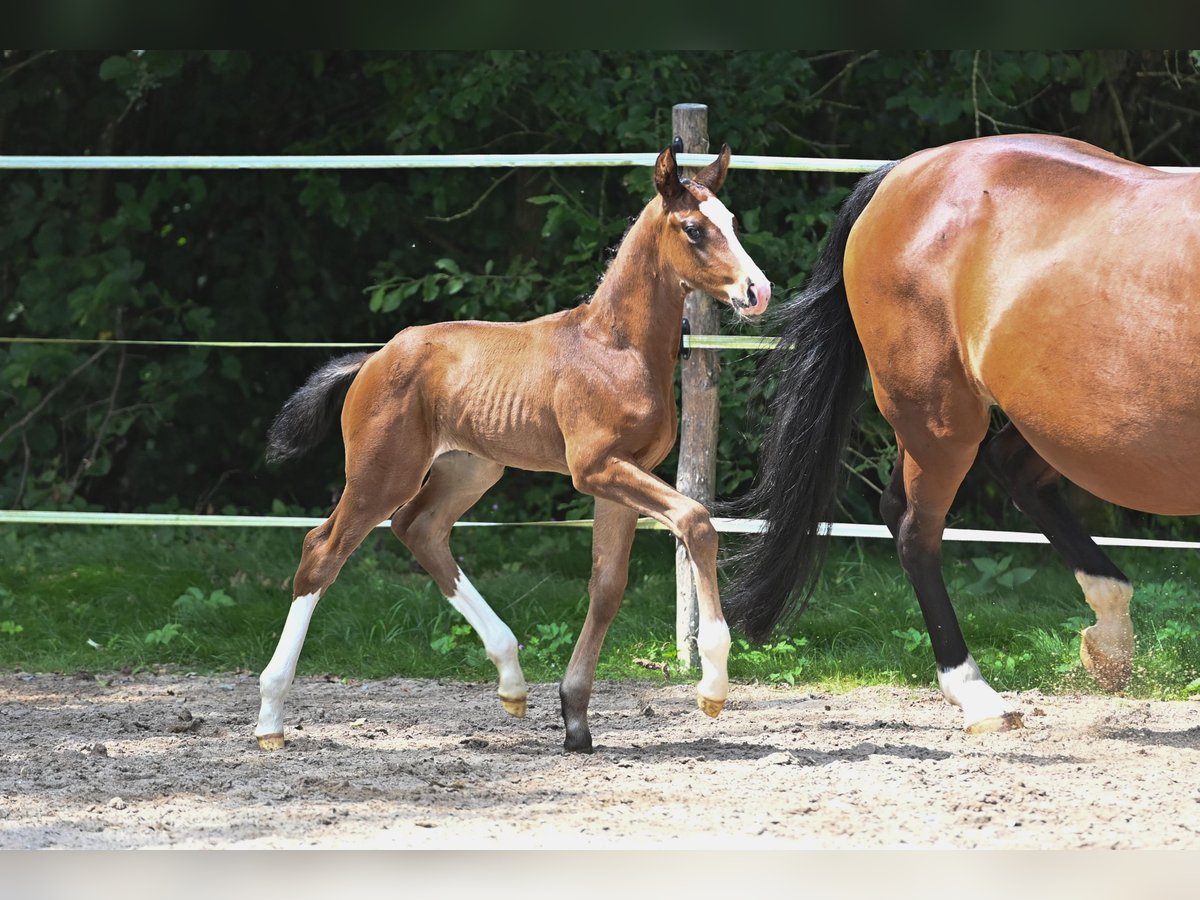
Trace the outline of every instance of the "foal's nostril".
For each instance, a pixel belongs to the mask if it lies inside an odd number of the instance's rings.
[[[748,279],[746,285],[746,308],[752,308],[758,305],[758,299],[755,287],[752,281]]]

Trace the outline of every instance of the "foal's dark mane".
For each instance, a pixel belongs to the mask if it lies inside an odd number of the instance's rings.
[[[641,216],[637,215],[628,216],[626,228],[621,237],[614,245],[607,247],[602,251],[605,264],[604,268],[596,277],[595,287],[592,292],[577,296],[576,301],[577,305],[585,305],[590,304],[596,292],[602,284],[604,279],[620,251],[621,247],[629,233]]]

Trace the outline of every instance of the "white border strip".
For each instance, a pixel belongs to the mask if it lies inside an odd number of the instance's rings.
[[[201,156],[197,155],[95,156],[22,155],[0,156],[0,170],[319,170],[441,169],[462,168],[604,167],[634,166],[653,167],[658,153],[506,154],[390,155],[289,155]],[[730,168],[767,171],[866,173],[874,171],[890,160],[735,155],[731,159]],[[696,168],[707,165],[717,157],[710,154],[685,153],[677,155],[678,165]],[[1156,166],[1161,171],[1183,173],[1200,172],[1198,167]]]
[[[204,527],[280,527],[313,528],[325,520],[317,517],[118,513],[24,510],[0,510],[0,524],[21,525],[187,526]],[[1049,541],[1041,533],[957,528],[946,528],[943,540],[994,543],[1045,544]],[[1173,549],[1200,549],[1200,542],[1099,536],[1094,538],[1097,544],[1107,546]],[[891,539],[891,533],[883,525],[834,523],[821,526],[821,532],[836,537]],[[519,522],[460,521],[454,527],[591,527],[592,519]],[[763,529],[763,520],[716,517],[713,521],[717,531],[725,533],[755,533]],[[639,519],[638,528],[646,530],[666,530],[652,518]],[[386,520],[376,527],[389,527]]]
[[[13,345],[36,344],[141,346],[278,349],[291,348],[379,348],[385,346],[384,342],[312,342],[169,340],[65,338],[0,336],[0,344]],[[683,346],[688,348],[707,349],[735,349],[768,350],[779,345],[779,338],[774,336],[693,334],[683,335]]]
[[[79,169],[151,170],[164,169],[191,170],[308,170],[496,168],[655,166],[658,153],[629,153],[388,155],[259,155],[237,156],[154,155],[140,156],[0,156],[0,169],[19,170]],[[749,170],[864,173],[871,172],[890,161],[866,159],[841,159],[740,155],[731,157],[730,167]],[[710,164],[716,157],[710,154],[683,153],[676,156],[679,165],[696,168]]]

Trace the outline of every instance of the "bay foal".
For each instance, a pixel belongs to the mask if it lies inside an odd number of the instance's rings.
[[[477,632],[499,673],[498,696],[509,714],[525,715],[527,688],[518,660],[516,639],[456,564],[448,543],[451,527],[501,476],[506,466],[567,474],[577,489],[596,498],[589,611],[559,690],[568,750],[591,750],[587,711],[601,644],[621,602],[637,517],[645,514],[664,524],[684,545],[694,568],[700,613],[698,642],[702,665],[697,704],[710,716],[718,715],[727,697],[729,633],[720,608],[716,570],[717,536],[706,509],[650,473],[669,453],[677,433],[674,380],[684,296],[695,288],[749,316],[764,312],[771,286],[737,239],[732,215],[717,197],[731,156],[727,148],[692,180],[680,179],[672,149],[660,153],[654,170],[655,196],[631,226],[595,295],[585,304],[524,323],[453,322],[405,329],[378,352],[344,357],[321,368],[285,404],[270,431],[268,459],[294,458],[319,441],[348,383],[341,416],[346,462],[345,490],[329,519],[307,534],[293,585],[293,600],[275,653],[259,679],[262,703],[255,734],[263,750],[283,747],[283,705],[313,610],[351,553],[380,522],[390,516],[393,531]]]

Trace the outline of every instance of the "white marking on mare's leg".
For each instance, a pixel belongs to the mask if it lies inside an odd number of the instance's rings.
[[[1128,581],[1076,571],[1075,575],[1084,593],[1086,601],[1096,614],[1097,624],[1082,631],[1080,653],[1083,664],[1103,688],[1110,691],[1121,690],[1127,683],[1131,672],[1134,649],[1134,633],[1129,611],[1133,590]]]
[[[276,649],[270,661],[260,676],[261,707],[255,733],[257,737],[281,736],[283,732],[283,704],[294,678],[297,663],[312,614],[321,595],[319,591],[293,599]]]
[[[969,731],[991,720],[1004,721],[1016,715],[999,695],[984,679],[973,657],[969,654],[965,662],[953,668],[938,671],[938,682],[944,696],[949,703],[962,708],[965,728]],[[986,727],[979,730],[997,730],[992,727]]]
[[[511,629],[498,617],[460,569],[455,582],[455,593],[447,599],[464,617],[481,638],[488,656],[496,666],[499,677],[498,694],[508,711],[515,715],[523,716],[528,689],[518,659],[518,643]]]

